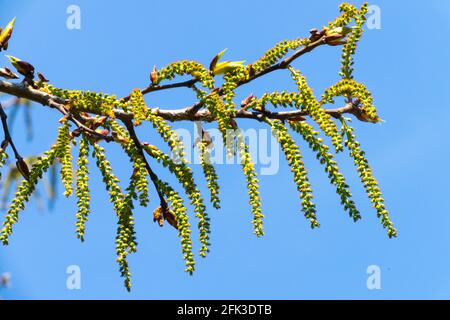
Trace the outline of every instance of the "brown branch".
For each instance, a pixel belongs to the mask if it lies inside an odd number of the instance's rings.
[[[141,90],[142,94],[144,95],[153,92],[182,87],[186,87],[188,88],[193,86],[199,80],[195,79],[185,81],[181,82],[162,85],[154,85],[152,84]],[[124,101],[128,101],[130,99],[130,95],[127,96],[123,98]]]
[[[13,141],[9,131],[7,120],[7,115],[4,110],[2,105],[0,102],[0,115],[4,133],[4,141],[5,141],[12,147],[16,160],[20,161],[23,159],[20,155]],[[2,143],[2,148],[4,144],[5,143]]]
[[[8,93],[17,97],[25,98],[41,104],[61,111],[68,102],[63,99],[21,84],[12,84],[8,82],[0,80],[0,92]],[[201,110],[192,115],[190,112],[190,107],[179,109],[167,109],[151,108],[157,115],[168,121],[174,122],[179,121],[200,121],[211,122],[215,120],[208,110]],[[295,110],[294,111],[276,112],[271,112],[264,115],[270,119],[291,120],[295,120],[308,115],[304,110]],[[324,111],[334,117],[339,117],[339,115],[344,113],[357,114],[356,101],[339,108],[329,109]],[[245,110],[238,110],[235,117],[238,118],[260,120],[259,113]],[[133,119],[133,114],[115,108],[114,113],[116,118],[125,121]],[[93,114],[104,115],[100,113],[92,112]]]
[[[51,95],[33,88],[29,86],[24,83],[14,84],[4,81],[0,81],[0,91],[12,95],[16,97],[23,98],[33,101],[57,110],[69,120],[71,121],[87,134],[96,138],[104,140],[108,142],[112,141],[114,139],[109,136],[101,134],[89,128],[83,124],[81,119],[75,118],[65,107],[67,101],[58,97]]]

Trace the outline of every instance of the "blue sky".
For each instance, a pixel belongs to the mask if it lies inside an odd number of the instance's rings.
[[[0,247],[0,273],[12,272],[12,287],[7,290],[0,290],[0,295],[8,299],[147,298],[151,299],[258,298],[276,299],[325,298],[388,299],[401,298],[450,299],[450,206],[447,200],[450,194],[448,160],[450,155],[447,96],[450,46],[447,37],[450,30],[450,5],[445,1],[410,2],[381,0],[373,3],[381,8],[382,29],[366,31],[357,52],[355,76],[373,92],[380,115],[386,122],[380,125],[354,122],[358,137],[372,165],[399,233],[398,239],[388,239],[366,197],[349,158],[343,155],[337,157],[364,218],[355,225],[342,210],[322,168],[305,148],[305,161],[310,173],[321,226],[320,230],[311,230],[300,212],[299,200],[289,169],[283,159],[278,175],[260,177],[266,236],[258,239],[252,234],[250,211],[243,176],[238,165],[218,165],[218,172],[221,182],[222,210],[209,209],[212,220],[211,253],[206,259],[197,259],[197,272],[191,277],[184,273],[178,239],[173,228],[158,228],[151,220],[152,208],[157,205],[154,193],[150,208],[135,211],[139,251],[130,258],[133,275],[133,291],[128,293],[124,290],[115,260],[114,242],[116,218],[95,167],[91,185],[93,202],[85,243],[79,243],[74,232],[76,200],[59,197],[52,212],[40,212],[32,202],[22,214],[8,247]],[[203,1],[137,1],[117,2],[80,0],[74,1],[2,1],[0,5],[0,26],[17,15],[16,26],[8,53],[31,62],[57,86],[107,92],[121,96],[147,84],[149,72],[154,64],[160,67],[179,59],[195,59],[207,65],[216,53],[226,47],[228,59],[253,61],[278,41],[307,35],[311,27],[319,28],[337,15],[339,1],[234,1],[219,2]],[[317,95],[337,81],[340,55],[339,48],[322,47],[294,64],[306,74]],[[16,122],[14,138],[22,153],[32,155],[45,151],[55,140],[58,115],[40,105],[32,105],[35,139],[29,144]],[[280,72],[238,90],[238,97],[271,90],[294,89],[287,74]],[[185,89],[153,95],[148,98],[149,105],[171,108],[188,105],[194,101],[193,95]],[[66,268],[70,265],[80,265],[82,276],[82,290],[68,290]],[[115,147],[107,146],[115,170],[124,180],[129,173],[128,164]],[[68,30],[66,9],[71,3],[81,7],[81,30]],[[381,290],[368,290],[366,268],[375,264],[381,268]],[[154,131],[140,129],[140,135],[151,141]],[[196,166],[195,173],[203,190],[205,185]],[[193,130],[192,124],[182,123],[175,127]],[[159,169],[161,176],[170,179],[166,171]],[[256,124],[243,121],[243,126],[248,128]],[[6,65],[6,59],[1,57],[1,65]]]

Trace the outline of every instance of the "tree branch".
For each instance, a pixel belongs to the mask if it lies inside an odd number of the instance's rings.
[[[24,98],[58,110],[64,114],[62,110],[65,110],[64,106],[68,103],[68,101],[41,91],[32,88],[32,87],[21,84],[13,84],[0,79],[0,92],[8,93],[17,97]],[[208,110],[200,110],[193,114],[191,112],[191,107],[179,109],[167,109],[151,108],[157,115],[168,121],[174,122],[179,121],[199,121],[212,122],[214,119]],[[265,116],[270,119],[291,120],[299,120],[299,117],[307,116],[306,112],[302,110],[293,110],[295,111],[275,112],[266,111]],[[356,115],[358,111],[356,101],[339,108],[330,109],[324,110],[333,117],[338,117],[342,114],[347,113]],[[235,118],[260,120],[260,112],[255,112],[243,110],[237,110]],[[123,121],[133,118],[133,113],[115,109],[114,113],[117,118]],[[99,135],[94,131],[88,130],[87,133]],[[101,113],[92,112],[93,114],[102,115]],[[106,138],[102,135],[97,138]]]

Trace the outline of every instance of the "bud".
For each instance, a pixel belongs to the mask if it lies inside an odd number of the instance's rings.
[[[374,119],[374,117],[369,115],[364,108],[358,108],[356,112],[354,112],[354,114],[358,120],[365,122],[375,123],[382,122],[384,121],[380,119],[380,118],[376,116]]]
[[[143,142],[143,144],[145,151],[151,155],[149,152],[152,152],[147,150],[159,151],[158,150],[158,148],[156,146],[152,145],[147,142]]]
[[[80,128],[78,128],[76,129],[71,132],[70,133],[70,138],[72,139],[76,137],[79,137],[81,135],[82,131]]]
[[[311,35],[309,39],[313,42],[316,41],[321,38],[322,34],[320,33],[319,33],[318,29],[314,28],[310,30],[310,33]]]
[[[153,213],[153,220],[154,222],[158,222],[159,226],[162,227],[164,223],[163,215],[162,214],[162,210],[161,206],[160,206],[156,208]]]
[[[105,129],[97,129],[94,131],[100,134],[105,136],[109,134],[109,130]]]
[[[114,141],[118,142],[123,145],[127,144],[128,142],[128,140],[122,136],[118,134],[114,131],[112,132],[112,136],[114,140]]]
[[[2,49],[7,50],[8,46],[8,42],[12,34],[14,25],[16,18],[14,17],[7,25],[4,30],[0,33],[0,52]]]
[[[241,106],[242,107],[244,107],[250,103],[255,97],[252,92],[249,96],[247,96],[243,101],[242,99]]]
[[[49,81],[42,73],[38,72],[38,74],[37,74],[40,81],[43,82],[48,83]]]
[[[332,35],[327,35],[325,39],[325,43],[331,46],[336,46],[340,45],[345,44],[345,41],[343,39],[345,36],[341,34],[330,34]]]
[[[23,177],[28,181],[29,181],[30,175],[29,169],[25,161],[21,158],[17,160],[16,165],[17,168]]]
[[[3,140],[0,146],[0,148],[4,151],[5,151],[9,144],[9,141],[5,139],[6,140]]]
[[[0,68],[0,76],[6,79],[18,79],[19,77],[18,75],[13,72],[8,68],[4,67],[6,68]]]
[[[217,63],[219,60],[227,50],[228,49],[224,49],[215,56],[210,63],[209,69],[212,73],[213,72],[215,68]]]
[[[249,66],[248,64],[248,73],[250,78],[254,76],[256,72],[255,71],[253,65],[254,64],[250,64]]]
[[[61,118],[58,120],[61,124],[63,124],[67,123],[69,115],[67,114],[65,115]]]
[[[173,211],[167,208],[166,209],[162,211],[164,219],[173,227],[178,230],[178,224],[176,218],[176,217]]]
[[[244,61],[223,61],[225,62],[220,62],[216,64],[215,68],[213,70],[213,74],[216,75],[224,74],[242,66],[246,62]]]
[[[158,74],[156,68],[156,64],[153,68],[153,69],[150,75],[150,79],[152,84],[155,85],[158,83]]]
[[[15,57],[7,55],[7,57],[18,72],[26,77],[34,77],[34,73],[35,69],[30,63],[23,61]]]
[[[98,125],[98,126],[102,125],[106,122],[107,118],[106,116],[102,116],[100,117],[95,119],[94,124],[94,125]]]

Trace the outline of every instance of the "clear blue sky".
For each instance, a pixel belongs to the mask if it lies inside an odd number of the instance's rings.
[[[312,231],[300,212],[298,196],[290,172],[283,161],[278,175],[261,177],[266,236],[258,240],[252,233],[250,211],[243,177],[238,166],[219,166],[223,208],[219,211],[209,210],[212,218],[212,250],[207,259],[197,259],[197,272],[191,277],[184,273],[178,239],[173,229],[157,227],[150,218],[156,194],[150,208],[135,211],[139,251],[130,258],[133,275],[133,292],[126,293],[115,262],[114,242],[116,217],[93,165],[93,211],[87,226],[86,243],[79,243],[74,232],[76,200],[59,198],[52,212],[38,212],[34,202],[27,207],[15,229],[10,246],[0,248],[0,272],[12,272],[12,288],[0,291],[4,298],[49,298],[68,299],[91,298],[265,298],[269,299],[326,298],[450,298],[450,185],[449,156],[450,110],[448,106],[450,6],[446,1],[376,1],[382,13],[382,29],[367,31],[359,47],[356,62],[356,77],[372,90],[380,115],[386,122],[381,125],[354,123],[360,140],[384,192],[387,205],[399,232],[398,239],[389,240],[371,208],[348,157],[338,156],[339,162],[350,183],[364,219],[355,225],[342,210],[322,168],[305,149],[305,156],[314,189],[321,229]],[[279,40],[305,36],[312,27],[319,28],[338,14],[338,1],[317,2],[311,1],[141,1],[114,2],[108,1],[4,1],[0,3],[0,26],[17,15],[16,29],[8,53],[31,62],[57,86],[102,91],[124,95],[134,88],[147,85],[150,68],[155,64],[160,67],[179,59],[194,59],[207,64],[214,54],[226,47],[230,59],[253,61]],[[338,80],[339,48],[323,47],[294,64],[305,73],[317,93]],[[15,127],[15,140],[24,154],[32,155],[46,151],[55,138],[58,115],[35,104],[32,111],[36,136],[32,143],[27,143],[19,127]],[[287,75],[279,73],[239,90],[240,95],[293,87]],[[163,93],[149,97],[148,104],[172,107],[189,105],[194,98],[188,90],[181,89],[172,93]],[[82,290],[66,290],[66,267],[79,264],[82,272]],[[66,9],[71,3],[81,7],[81,30],[67,30],[66,25]],[[381,290],[368,290],[366,269],[370,264],[381,267]],[[128,162],[118,155],[117,149],[108,146],[117,175],[125,179],[129,173]],[[148,141],[154,136],[153,131],[140,130],[140,134]],[[180,124],[176,127],[194,128],[189,124]],[[160,170],[162,177],[168,178],[166,171]],[[198,182],[203,180],[196,167]],[[1,66],[8,62],[1,56]]]

